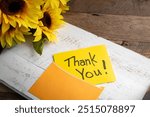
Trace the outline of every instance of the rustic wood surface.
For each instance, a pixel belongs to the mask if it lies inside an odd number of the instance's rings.
[[[89,13],[97,13],[106,14],[123,15],[128,15],[145,16],[150,16],[150,11],[149,13],[150,7],[149,8],[150,4],[150,0],[71,0],[70,4],[71,8],[71,12],[77,12],[82,13],[80,12]]]
[[[135,51],[147,57],[150,57],[150,17],[136,16],[115,15],[102,14],[98,14],[80,13],[69,13],[66,15],[66,21],[79,27],[84,29],[97,35],[105,38],[121,45],[125,47]]]
[[[71,12],[65,15],[65,17],[66,21],[77,26],[93,33],[97,35],[105,38],[123,46],[141,54],[149,58],[150,58],[150,19],[149,14],[150,16],[149,8],[150,0],[127,0],[123,1],[117,0],[88,0],[88,2],[86,2],[87,0],[75,0],[70,3],[71,5]],[[21,96],[17,94],[5,86],[1,84],[0,85],[0,99],[26,99]],[[148,93],[145,99],[150,99],[150,91],[148,91]],[[87,5],[82,5],[85,4]]]

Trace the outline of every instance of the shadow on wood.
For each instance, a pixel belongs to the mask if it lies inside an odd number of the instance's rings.
[[[3,49],[1,45],[0,46],[0,53],[1,53]]]

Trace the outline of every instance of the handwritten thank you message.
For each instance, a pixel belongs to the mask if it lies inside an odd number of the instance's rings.
[[[78,78],[79,78],[85,81],[89,82],[93,84],[99,84],[108,82],[112,82],[115,81],[115,76],[112,67],[110,59],[108,54],[107,51],[106,47],[104,45],[100,45],[98,46],[94,46],[71,51],[59,53],[54,55],[53,58],[55,63],[65,70]]]

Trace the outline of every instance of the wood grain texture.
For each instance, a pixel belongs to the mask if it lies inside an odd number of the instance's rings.
[[[103,37],[107,39],[114,40],[118,40],[135,41],[150,42],[150,17],[145,17],[131,16],[113,15],[92,14],[83,13],[70,13],[66,15],[66,21],[77,26],[95,34],[99,36]]]
[[[67,21],[77,26],[95,34],[99,36],[103,37],[116,43],[125,47],[141,54],[147,57],[150,57],[150,17],[132,16],[114,15],[95,14],[79,13],[68,13],[65,18],[66,18]]]
[[[150,86],[149,88],[143,99],[144,100],[150,100]]]
[[[65,18],[66,18],[67,21],[77,26],[95,34],[99,36],[103,37],[116,43],[127,48],[139,53],[149,58],[150,58],[150,17],[132,16],[114,15],[108,15],[96,14],[78,13],[68,13]]]
[[[1,92],[0,95],[0,100],[27,100],[25,98],[14,92],[12,93]]]
[[[128,41],[124,40],[126,41],[112,40],[113,42],[118,44],[124,47],[134,51],[148,58],[150,58],[150,42],[135,41]]]
[[[98,13],[105,14],[122,15],[129,15],[146,16],[150,16],[150,6],[149,8],[150,4],[150,0],[71,0],[70,5],[71,5],[70,9],[71,7],[71,12],[89,13]]]
[[[13,93],[13,91],[1,83],[0,84],[0,93]]]
[[[13,91],[12,90],[1,83],[0,84],[0,100],[24,100],[25,98]]]

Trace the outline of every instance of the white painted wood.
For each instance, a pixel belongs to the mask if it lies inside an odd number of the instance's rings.
[[[150,60],[134,52],[120,46],[95,35],[76,27],[69,24],[66,24],[64,27],[58,30],[58,42],[54,44],[46,44],[44,51],[42,56],[40,56],[34,52],[30,43],[26,43],[5,51],[0,56],[0,80],[12,87],[18,91],[33,99],[38,99],[27,92],[32,85],[40,76],[44,71],[52,62],[52,55],[59,52],[82,48],[95,45],[104,44],[107,46],[117,80],[116,82],[107,84],[97,85],[100,86],[105,86],[105,90],[100,97],[100,99],[142,99],[145,93],[150,85]]]

